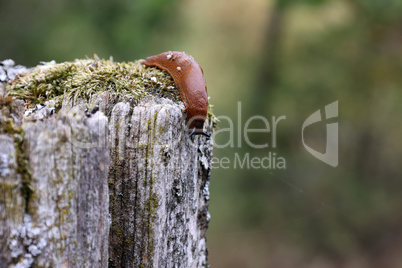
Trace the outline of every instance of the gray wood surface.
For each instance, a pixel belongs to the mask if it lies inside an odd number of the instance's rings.
[[[26,113],[23,101],[19,100],[1,104],[0,116],[0,268],[5,267],[207,267],[206,232],[209,220],[208,208],[212,142],[205,136],[188,137],[183,103],[172,100],[155,93],[137,100],[119,96],[118,101],[107,92],[99,92],[87,100],[65,100],[60,110],[55,113],[49,104],[38,106]],[[99,107],[99,111],[91,113],[88,108]]]

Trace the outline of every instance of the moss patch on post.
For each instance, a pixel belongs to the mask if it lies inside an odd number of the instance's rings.
[[[68,100],[76,101],[79,99],[89,100],[95,93],[108,91],[111,97],[123,97],[137,100],[148,95],[157,94],[161,94],[176,101],[180,101],[180,96],[171,77],[161,70],[154,68],[147,69],[137,61],[125,63],[119,63],[108,60],[88,59],[56,64],[48,64],[34,68],[30,73],[20,75],[10,82],[7,88],[8,95],[25,101],[28,108],[32,107],[36,104],[50,100],[54,100],[56,110],[60,109],[63,101]]]
[[[157,68],[148,68],[136,61],[132,62],[114,62],[111,60],[102,60],[95,57],[95,59],[78,59],[73,62],[66,62],[58,64],[53,63],[49,63],[35,67],[28,73],[18,75],[15,79],[9,82],[6,86],[7,98],[11,97],[24,100],[27,108],[31,108],[37,104],[43,103],[50,100],[54,100],[54,108],[58,111],[62,106],[63,101],[76,101],[80,99],[88,100],[95,94],[99,92],[108,92],[111,99],[115,99],[121,101],[132,99],[138,100],[149,95],[155,95],[168,98],[176,102],[181,102],[180,95],[175,85],[173,80],[168,73]],[[212,111],[212,105],[209,105],[208,119],[212,124],[212,128],[215,128],[217,120]]]

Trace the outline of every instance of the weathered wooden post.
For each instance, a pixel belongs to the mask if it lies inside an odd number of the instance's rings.
[[[205,233],[209,222],[208,205],[212,142],[207,136],[188,137],[185,121],[184,107],[170,77],[164,72],[154,69],[146,69],[138,63],[117,63],[101,60],[82,60],[74,62],[58,64],[50,63],[36,67],[6,83],[16,68],[9,64],[3,64],[2,96],[0,105],[0,267],[207,267],[207,253]],[[211,127],[213,119],[210,115],[207,124]]]

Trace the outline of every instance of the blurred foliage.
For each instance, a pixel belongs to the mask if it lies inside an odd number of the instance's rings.
[[[402,82],[402,52],[401,48],[402,36],[402,7],[400,1],[346,1],[345,5],[351,14],[351,19],[325,28],[325,31],[308,33],[291,33],[286,24],[293,11],[309,1],[290,2],[278,1],[272,12],[274,18],[277,12],[281,17],[270,23],[280,24],[273,31],[280,31],[266,40],[266,47],[276,47],[276,51],[264,50],[260,58],[271,59],[274,63],[266,61],[261,62],[262,78],[255,89],[254,99],[248,109],[255,110],[254,104],[258,102],[269,115],[282,110],[287,116],[287,123],[278,136],[284,142],[280,148],[285,150],[284,154],[294,156],[293,162],[284,175],[277,171],[270,175],[266,171],[254,172],[253,179],[238,180],[240,192],[248,202],[243,208],[244,212],[237,215],[246,219],[247,225],[252,224],[287,230],[283,237],[291,237],[314,253],[338,259],[357,252],[376,253],[373,267],[383,267],[377,261],[387,255],[388,245],[399,244],[396,238],[393,242],[390,233],[400,238],[402,225],[401,200],[397,193],[400,186],[400,162],[402,158],[402,142],[394,137],[402,135],[400,123],[402,93],[400,89]],[[305,153],[300,148],[300,125],[308,114],[335,100],[339,100],[340,110],[340,165],[336,170],[305,163]],[[320,12],[320,6],[311,6],[311,14]],[[273,67],[274,79],[264,79]],[[251,180],[256,187],[245,187]],[[329,1],[314,1],[314,4],[324,4]],[[265,201],[258,200],[258,196],[265,196]],[[261,211],[270,216],[261,218]],[[261,105],[263,93],[266,105]],[[320,130],[325,132],[325,123]],[[294,163],[303,161],[302,166]],[[269,205],[273,200],[276,205]]]
[[[107,58],[110,54],[118,61],[128,61],[169,50],[185,50],[194,56],[203,67],[215,113],[231,117],[237,129],[238,101],[242,106],[242,125],[250,116],[258,114],[266,117],[286,115],[286,119],[277,128],[278,148],[254,149],[244,143],[239,147],[215,149],[214,153],[218,158],[227,157],[233,161],[234,154],[264,157],[270,150],[288,161],[286,170],[218,168],[212,173],[210,211],[212,216],[208,237],[211,266],[217,267],[402,267],[400,256],[402,221],[401,171],[402,151],[402,104],[402,0],[320,0],[184,1],[54,1],[0,1],[0,58],[12,58],[21,64],[33,65],[42,60],[70,61],[94,53]],[[333,169],[309,155],[301,143],[301,127],[305,119],[313,112],[336,100],[339,100],[339,166]],[[325,121],[309,129],[309,146],[324,149]],[[250,136],[255,143],[270,142],[271,135],[258,133]],[[223,145],[228,137],[223,134],[216,137],[216,142]],[[223,119],[220,128],[229,127]]]
[[[17,1],[6,1],[2,0],[0,4],[0,31],[2,35],[0,58],[11,57],[18,62],[28,65],[33,65],[41,61],[54,60],[58,61],[71,60],[95,53],[102,57],[112,56],[117,60],[133,60],[148,55],[161,46],[167,46],[175,36],[171,34],[177,22],[175,15],[167,18],[166,14],[174,13],[179,1],[172,0],[166,1],[157,0],[141,1],[120,0],[116,1],[97,1],[93,0],[77,1]],[[167,31],[170,35],[165,34]]]

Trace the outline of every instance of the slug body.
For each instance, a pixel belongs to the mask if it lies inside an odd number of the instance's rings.
[[[203,131],[203,127],[207,114],[208,104],[208,100],[206,84],[201,66],[190,56],[182,52],[173,52],[169,51],[153,56],[148,57],[144,60],[139,61],[143,64],[150,67],[156,67],[166,71],[171,75],[183,101],[186,108],[187,114],[186,122],[192,134],[205,134]]]

